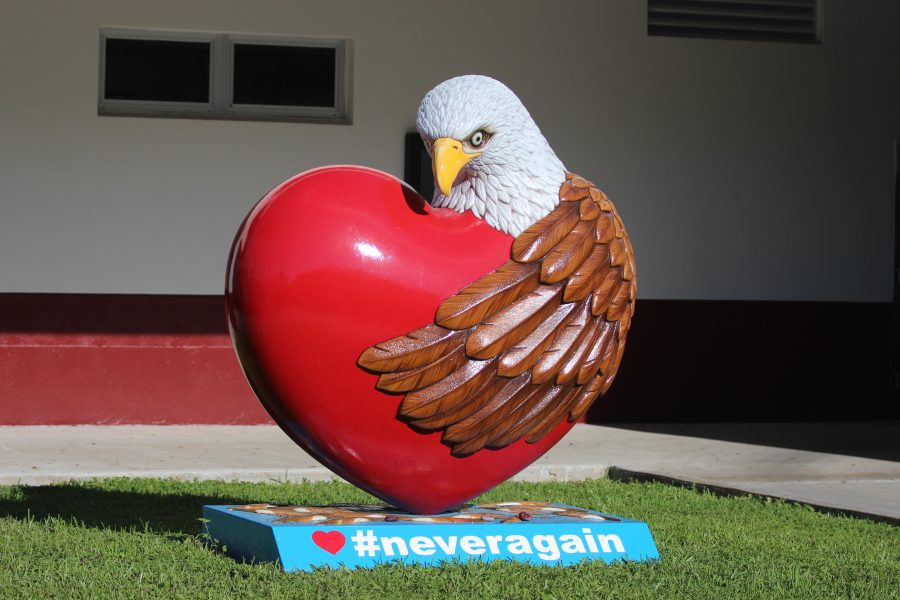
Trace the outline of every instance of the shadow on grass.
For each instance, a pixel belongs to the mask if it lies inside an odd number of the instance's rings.
[[[40,520],[50,517],[59,517],[66,520],[75,520],[89,527],[123,530],[142,530],[146,528],[162,533],[193,535],[200,533],[202,508],[203,504],[240,504],[252,501],[247,498],[238,498],[233,495],[212,493],[208,495],[109,490],[97,489],[76,484],[16,488],[14,493],[7,496],[0,496],[0,518],[9,517],[23,520],[30,517]]]

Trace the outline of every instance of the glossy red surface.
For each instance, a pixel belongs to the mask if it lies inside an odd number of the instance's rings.
[[[471,215],[430,207],[420,196],[391,175],[360,167],[328,167],[299,174],[271,192],[252,210],[238,232],[229,262],[226,295],[229,324],[241,364],[254,390],[273,418],[296,442],[340,476],[394,505],[423,514],[451,508],[502,482],[537,459],[572,427],[565,421],[537,444],[519,442],[500,450],[483,450],[463,459],[452,456],[438,433],[420,434],[395,417],[401,397],[375,390],[376,376],[360,369],[355,362],[366,347],[431,323],[438,303],[507,260],[512,239]]]

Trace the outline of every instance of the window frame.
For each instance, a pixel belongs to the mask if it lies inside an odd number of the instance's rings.
[[[226,91],[228,111],[234,118],[272,119],[291,118],[317,120],[342,120],[346,114],[345,82],[346,48],[346,40],[335,38],[312,38],[239,34],[232,34],[227,37],[228,83]],[[234,53],[236,44],[285,46],[335,49],[335,70],[334,91],[335,105],[331,107],[270,105],[260,104],[235,104],[233,99],[234,85]]]
[[[350,93],[351,71],[351,40],[344,38],[225,33],[172,31],[116,28],[101,28],[98,88],[98,116],[125,116],[182,118],[352,124]],[[105,99],[106,65],[106,40],[110,38],[161,41],[205,42],[210,44],[209,103]],[[234,85],[234,50],[236,44],[335,48],[335,105],[331,107],[293,106],[254,104],[237,104],[233,103]]]
[[[98,114],[103,115],[159,116],[206,117],[212,116],[215,99],[214,94],[214,74],[216,66],[215,34],[194,32],[153,31],[141,30],[102,28],[100,32],[100,53],[98,87]],[[204,42],[210,45],[209,84],[208,103],[191,102],[109,99],[105,98],[107,39],[122,39],[169,42]]]

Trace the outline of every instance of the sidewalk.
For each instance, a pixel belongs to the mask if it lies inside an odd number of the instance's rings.
[[[604,476],[609,466],[641,478],[665,478],[783,498],[823,507],[867,514],[899,522],[900,510],[900,422],[865,422],[859,423],[688,424],[610,427],[580,424],[554,448],[514,479],[530,481],[587,479]],[[75,427],[31,426],[27,427],[0,427],[0,484],[42,485],[58,481],[103,477],[164,477],[184,479],[218,479],[295,481],[332,479],[333,475],[296,446],[276,426],[79,426]]]

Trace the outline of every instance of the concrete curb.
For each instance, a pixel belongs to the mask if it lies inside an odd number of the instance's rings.
[[[205,481],[210,480],[225,481],[299,483],[305,481],[322,481],[341,480],[322,466],[322,468],[295,469],[203,469],[124,471],[106,471],[70,473],[62,472],[31,475],[0,475],[0,485],[42,486],[73,481],[84,481],[98,479],[125,478],[157,478],[184,481]]]
[[[73,473],[69,472],[44,472],[37,474],[0,475],[0,485],[42,486],[75,481],[116,478],[160,478],[184,481],[204,481],[208,480],[227,481],[299,483],[305,481],[344,481],[325,467],[311,467],[313,468],[271,469],[202,469],[103,471]],[[606,477],[608,466],[531,465],[510,479],[511,481],[534,482],[558,481],[562,482],[594,479]]]
[[[702,491],[707,491],[718,496],[733,497],[749,496],[760,499],[766,499],[779,500],[789,504],[811,507],[818,512],[840,516],[846,516],[890,524],[896,526],[900,526],[900,519],[889,516],[838,507],[820,503],[815,503],[793,499],[787,497],[761,493],[748,490],[711,483],[693,481],[662,475],[625,469],[611,465],[606,476],[613,480],[624,482],[655,482]]]
[[[574,481],[606,477],[608,468],[612,477],[659,481],[722,493],[783,499],[834,514],[846,514],[893,524],[900,522],[900,453],[895,442],[900,434],[900,422],[851,422],[843,423],[689,424],[642,426],[615,427],[580,424],[546,454],[513,478],[516,482]],[[0,427],[0,485],[38,486],[67,481],[116,477],[150,477],[183,480],[214,480],[260,482],[330,481],[338,478],[292,442],[277,426],[177,426],[85,426],[36,426]]]

